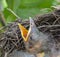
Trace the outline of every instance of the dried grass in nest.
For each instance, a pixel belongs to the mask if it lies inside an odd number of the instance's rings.
[[[14,49],[21,50],[26,50],[25,47],[23,39],[22,39],[20,31],[17,24],[20,23],[26,27],[28,30],[29,26],[29,20],[23,21],[19,19],[20,20],[16,20],[16,21],[9,24],[8,25],[5,32],[4,31],[3,36],[0,40],[0,43],[2,48],[4,52],[9,52],[9,53],[13,51]],[[40,31],[50,33],[54,36],[54,40],[56,40],[56,44],[58,42],[59,44],[60,40],[60,10],[56,10],[50,13],[38,16],[34,18],[34,21],[37,27]]]

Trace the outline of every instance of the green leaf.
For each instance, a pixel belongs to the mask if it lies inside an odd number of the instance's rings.
[[[54,0],[53,2],[53,6],[60,5],[60,0]]]
[[[3,9],[7,7],[7,4],[6,0],[0,0],[0,11],[1,11],[5,10]]]
[[[6,19],[6,23],[12,22],[12,21],[16,20],[16,18],[11,12],[6,9],[5,8],[4,15]]]
[[[8,6],[8,8],[12,9],[17,15],[24,19],[26,19],[30,16],[33,17],[39,14],[42,14],[44,12],[45,13],[51,11],[49,9],[41,10],[41,9],[45,8],[49,8],[54,4],[52,3],[56,0],[7,0]],[[5,10],[4,13],[5,17],[7,22],[12,21],[14,21],[16,18],[14,15],[7,10]],[[12,15],[11,16],[11,14],[12,14]]]

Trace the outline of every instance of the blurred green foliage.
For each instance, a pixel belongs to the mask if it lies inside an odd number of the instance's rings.
[[[5,7],[6,8],[8,6],[6,0],[0,0],[0,11],[3,11]]]
[[[8,3],[8,8],[11,8],[16,14],[22,18],[25,19],[25,18],[28,18],[30,15],[32,17],[40,13],[40,10],[41,8],[50,8],[54,0],[7,0],[7,3]],[[6,12],[5,12],[5,15],[7,15],[7,21],[8,19],[14,19],[15,17],[13,17],[13,15],[10,15],[10,14],[8,15],[8,14],[6,14]],[[9,20],[10,21],[10,20]],[[8,22],[8,21],[7,22]]]
[[[55,0],[3,0],[7,2],[8,6],[8,8],[9,8],[21,18],[23,19],[27,19],[29,16],[33,17],[39,14],[43,14],[51,11],[51,9],[50,9],[52,5],[55,5],[59,3]],[[4,14],[6,21],[6,23],[13,21],[16,19],[16,15],[15,17],[11,12],[6,9],[4,10]],[[1,1],[2,0],[0,0],[0,1]],[[6,6],[6,3],[5,4]],[[44,8],[45,8],[45,9],[44,10]]]
[[[40,9],[43,8],[50,8],[54,0],[7,0],[8,6],[8,8],[12,9],[20,18],[24,19],[29,17],[30,15],[32,17],[40,13],[41,12]],[[4,13],[5,14],[6,22],[10,22],[15,20],[16,19],[14,15],[12,14],[7,10],[5,10]]]

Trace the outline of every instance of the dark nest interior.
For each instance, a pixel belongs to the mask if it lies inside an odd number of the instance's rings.
[[[18,26],[18,23],[20,23],[28,29],[29,28],[29,20],[22,21],[21,19],[19,19],[15,21],[10,23],[4,28],[6,30],[1,34],[1,38],[0,38],[0,48],[2,53],[1,55],[1,57],[3,57],[3,55],[2,54],[4,54],[6,52],[12,53],[16,49],[20,51],[20,50],[24,50],[25,51],[26,49],[25,49],[25,44],[24,44],[23,38],[21,37],[21,33]],[[60,10],[54,10],[53,12],[42,15],[40,15],[33,18],[34,19],[34,21],[38,29],[39,29],[39,31],[42,31],[43,33],[46,32],[52,34],[54,38],[54,40],[56,41],[56,44],[60,43]],[[58,47],[60,47],[59,45]],[[5,28],[6,28],[6,29]]]

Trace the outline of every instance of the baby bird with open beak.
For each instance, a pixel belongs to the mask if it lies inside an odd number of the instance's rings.
[[[48,39],[48,35],[43,33],[44,32],[39,31],[35,24],[33,19],[30,17],[29,16],[30,22],[30,27],[27,35],[29,35],[29,36],[28,40],[26,44],[26,48],[29,52],[33,53],[37,53],[42,52],[42,49],[41,48],[44,44],[44,42],[45,44]]]
[[[48,34],[49,33],[44,33],[38,30],[38,29],[35,24],[33,19],[30,17],[29,16],[30,24],[29,30],[28,30],[23,26],[20,24],[18,24],[21,32],[22,37],[25,43],[26,50],[31,53],[34,54],[42,53],[43,51],[43,56],[41,57],[45,56],[48,57],[52,57],[53,53],[52,54],[52,49],[56,50],[55,49],[54,45],[55,47],[54,41],[52,35]],[[55,57],[57,57],[56,55]],[[44,54],[45,54],[45,55],[44,56]]]
[[[40,52],[40,50],[44,49],[44,48],[47,49],[46,47],[43,48],[41,49],[42,45],[43,47],[44,45],[48,39],[48,35],[45,34],[38,30],[38,29],[35,24],[33,19],[30,17],[29,16],[30,24],[29,30],[28,30],[23,26],[20,24],[18,24],[21,32],[22,37],[25,43],[26,49],[28,51],[32,53],[36,53]]]

